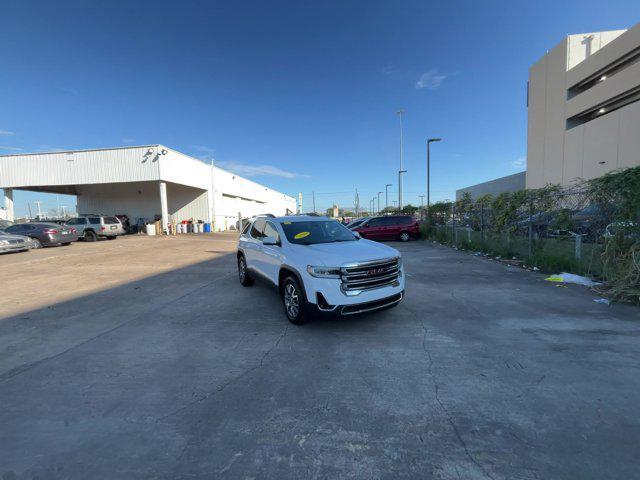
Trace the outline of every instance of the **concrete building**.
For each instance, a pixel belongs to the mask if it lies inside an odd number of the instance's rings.
[[[526,172],[520,172],[515,174],[503,177],[471,186],[456,190],[456,200],[460,200],[465,193],[470,193],[472,200],[476,200],[483,195],[488,194],[495,196],[507,192],[513,192],[525,189],[526,179]]]
[[[529,73],[528,98],[528,143],[526,188],[538,188],[550,184],[569,185],[579,179],[591,179],[613,170],[640,165],[640,60],[640,23],[631,29],[573,35],[567,37],[532,66]]]
[[[126,214],[134,224],[139,218],[150,222],[156,215],[161,216],[164,227],[170,222],[192,219],[212,222],[214,230],[224,230],[234,225],[240,212],[243,217],[266,213],[281,215],[296,212],[296,202],[294,198],[161,145],[0,156],[0,186],[4,193],[4,204],[9,220],[14,218],[13,191],[19,190],[76,195],[78,213],[96,213],[113,215]]]

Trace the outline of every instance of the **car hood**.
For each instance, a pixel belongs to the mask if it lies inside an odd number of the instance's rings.
[[[295,249],[297,254],[301,256],[307,264],[313,265],[332,266],[341,266],[348,263],[372,261],[392,257],[400,256],[400,254],[396,249],[380,243],[364,239],[359,239],[361,240],[346,242],[324,243],[311,245],[292,245]]]

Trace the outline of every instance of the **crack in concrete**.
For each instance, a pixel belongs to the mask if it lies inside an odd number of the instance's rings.
[[[415,312],[411,311],[413,315],[419,322],[422,328],[423,332],[422,347],[429,361],[427,368],[427,372],[433,384],[435,397],[437,403],[444,414],[453,431],[456,438],[462,447],[467,457],[485,476],[491,480],[496,480],[485,467],[478,461],[474,458],[469,449],[467,444],[463,438],[450,413],[440,398],[439,393],[439,388],[440,388],[433,370],[433,359],[429,350],[426,345],[427,340],[428,330],[422,319],[415,314]]]

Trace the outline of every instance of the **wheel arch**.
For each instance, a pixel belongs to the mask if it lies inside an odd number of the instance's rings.
[[[282,265],[280,268],[278,278],[278,290],[281,296],[283,293],[283,283],[285,278],[290,275],[294,276],[298,282],[301,288],[305,298],[305,301],[309,302],[306,290],[305,285],[300,274],[297,269],[288,265]]]

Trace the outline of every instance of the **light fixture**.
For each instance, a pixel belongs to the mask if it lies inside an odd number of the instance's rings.
[[[602,114],[606,112],[606,109],[604,108],[600,108],[598,111],[599,114]]]
[[[166,149],[162,149],[160,153],[162,155],[166,155],[168,153]]]
[[[603,81],[607,79],[607,76],[606,75],[602,75],[600,78],[600,81]]]

